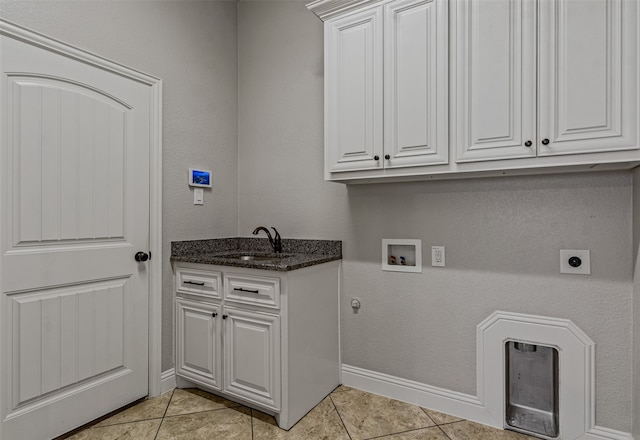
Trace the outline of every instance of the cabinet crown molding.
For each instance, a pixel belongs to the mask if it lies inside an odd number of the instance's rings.
[[[306,7],[323,21],[353,10],[362,8],[374,4],[383,2],[383,0],[316,0],[306,5]]]

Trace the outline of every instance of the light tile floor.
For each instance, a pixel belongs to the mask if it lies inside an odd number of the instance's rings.
[[[202,439],[259,440],[355,440],[375,439],[396,440],[525,440],[534,438],[513,432],[499,430],[434,411],[344,386],[340,386],[311,411],[288,432],[278,428],[273,417],[197,389],[176,389],[155,398],[146,400],[66,438],[70,440],[198,440]]]

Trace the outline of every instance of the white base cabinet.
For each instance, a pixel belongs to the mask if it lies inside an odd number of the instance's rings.
[[[178,262],[174,263],[176,290],[176,371],[179,385],[198,387],[274,415],[281,428],[288,429],[316,405],[340,383],[339,316],[339,260],[287,272],[282,272]]]

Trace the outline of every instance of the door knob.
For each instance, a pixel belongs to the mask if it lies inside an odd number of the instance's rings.
[[[544,145],[548,145],[550,143],[549,139],[546,139],[546,138],[542,140],[542,144]]]
[[[223,314],[222,317],[222,319],[227,319],[228,317],[228,315],[227,314]]]
[[[375,155],[374,158],[375,161],[378,161],[379,160],[379,156],[377,155]]]
[[[140,251],[136,253],[134,257],[137,262],[144,262],[148,260],[150,255],[144,252]]]
[[[387,154],[384,156],[386,160],[390,160],[390,158],[391,158],[389,154]]]
[[[532,145],[532,141],[529,140],[525,142],[525,146],[527,147],[531,147]]]

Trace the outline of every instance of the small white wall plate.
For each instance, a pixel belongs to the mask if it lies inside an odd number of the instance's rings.
[[[590,260],[590,250],[560,250],[560,273],[574,274],[591,275]],[[575,265],[579,263],[576,267]]]

